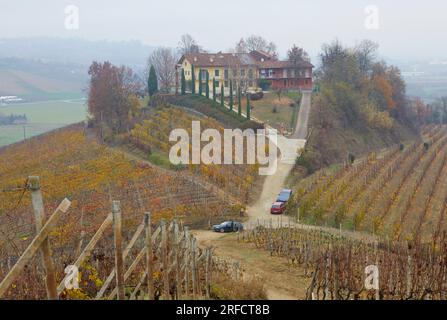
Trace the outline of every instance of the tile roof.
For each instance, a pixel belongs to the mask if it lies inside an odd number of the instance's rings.
[[[258,64],[259,68],[273,68],[271,69],[280,68],[286,68],[303,67],[314,67],[310,62],[303,60],[297,63],[297,65],[295,66],[293,62],[286,60],[266,60],[268,61],[259,62]]]
[[[235,53],[237,54],[229,53],[217,53],[213,54],[207,53],[193,53],[184,55],[179,61],[181,64],[185,59],[192,64],[197,67],[215,67],[237,65],[256,65],[257,61],[248,53]]]
[[[179,64],[183,63],[185,59],[196,67],[219,67],[243,65],[248,66],[256,66],[260,68],[270,68],[274,69],[277,68],[314,67],[310,62],[303,60],[294,65],[293,62],[286,60],[279,60],[271,59],[262,61],[257,59],[263,52],[255,52],[249,53],[195,53],[187,54],[181,57]]]

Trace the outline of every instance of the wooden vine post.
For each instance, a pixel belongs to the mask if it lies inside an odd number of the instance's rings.
[[[146,259],[146,264],[147,284],[148,296],[149,300],[153,300],[154,298],[153,272],[153,264],[152,266],[153,256],[152,241],[151,214],[147,211],[144,216],[145,231]]]
[[[55,274],[54,263],[52,257],[50,244],[48,237],[41,243],[40,250],[42,255],[42,259],[45,270],[46,276],[46,287],[47,295],[48,299],[53,300],[58,299],[56,279],[55,278]],[[46,222],[46,219],[43,202],[42,195],[40,188],[40,181],[38,176],[29,176],[28,179],[28,187],[31,191],[32,203],[35,219],[36,230],[36,234],[39,234]]]
[[[169,298],[169,272],[168,257],[168,253],[167,232],[166,223],[164,219],[163,218],[160,222],[161,232],[161,246],[162,254],[163,276],[163,298],[166,300],[170,299]]]
[[[179,277],[180,273],[179,262],[179,228],[178,224],[176,220],[174,220],[174,235],[173,240],[174,258],[175,278],[175,298],[179,300],[180,286],[180,281]]]
[[[190,238],[191,244],[191,257],[192,277],[193,297],[193,299],[196,299],[197,295],[197,273],[196,258],[197,260],[196,253],[196,242],[195,238],[191,236]]]
[[[122,221],[120,205],[120,201],[113,201],[112,204],[113,224],[114,230],[114,237],[115,259],[116,281],[116,286],[117,290],[118,300],[125,300],[124,281],[124,265],[123,261],[122,238]]]
[[[184,237],[186,246],[184,256],[184,272],[185,292],[185,296],[188,297],[189,295],[189,269],[190,263],[189,259],[190,255],[190,251],[189,232],[189,228],[185,226],[184,229]]]

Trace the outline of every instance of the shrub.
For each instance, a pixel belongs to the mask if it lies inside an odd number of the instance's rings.
[[[265,79],[261,79],[259,82],[259,87],[264,91],[269,90],[271,86],[271,84],[269,80]]]
[[[350,153],[349,152],[348,157],[349,163],[352,164],[355,162],[355,158],[356,159],[354,154]]]
[[[211,299],[222,300],[263,300],[267,299],[266,291],[261,280],[256,278],[251,279],[246,281],[238,280],[237,281],[225,275],[219,273],[213,276],[213,283],[211,284],[211,288],[210,295]]]

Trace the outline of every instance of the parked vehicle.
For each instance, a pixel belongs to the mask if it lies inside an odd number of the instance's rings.
[[[227,221],[220,224],[216,225],[213,226],[213,230],[216,232],[222,232],[220,233],[229,232],[235,232],[242,231],[243,229],[243,224],[239,222],[231,221]]]
[[[290,189],[283,189],[279,194],[276,200],[278,202],[282,202],[286,203],[290,198],[292,195],[292,190]]]
[[[283,214],[286,209],[286,203],[284,202],[276,202],[272,204],[270,212],[272,214]]]

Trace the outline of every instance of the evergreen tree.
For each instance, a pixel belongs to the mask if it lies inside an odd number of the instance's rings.
[[[213,78],[213,100],[215,104],[216,102],[216,89],[215,78]]]
[[[246,94],[247,100],[247,107],[246,111],[247,119],[250,120],[250,114],[251,110],[250,103],[250,97],[248,93]]]
[[[202,78],[202,69],[199,69],[199,94],[201,97],[203,92],[202,83],[203,79]]]
[[[206,75],[206,81],[205,94],[207,99],[209,99],[209,73],[207,70]]]
[[[221,107],[224,107],[224,86],[222,83],[221,88],[221,102],[220,100]]]
[[[192,65],[191,68],[192,75],[192,79],[191,88],[192,94],[196,94],[195,81],[195,74],[194,65]]]
[[[232,80],[230,80],[230,96],[229,101],[230,109],[232,112],[233,108],[233,91]]]
[[[181,80],[181,94],[184,95],[186,94],[186,83],[185,74],[183,69],[182,67]]]
[[[242,97],[241,88],[239,84],[238,89],[238,115],[241,116],[242,108]]]
[[[158,91],[158,82],[156,72],[154,66],[151,66],[150,69],[148,80],[148,91],[150,97]]]

